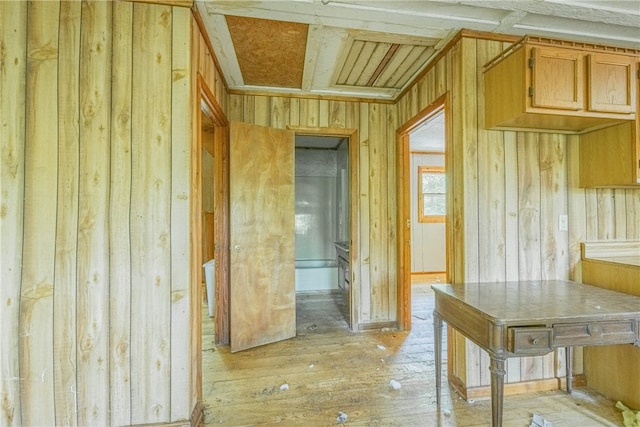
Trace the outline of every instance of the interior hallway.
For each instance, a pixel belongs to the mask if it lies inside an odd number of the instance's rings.
[[[356,426],[491,426],[490,398],[466,402],[447,386],[443,388],[443,404],[439,411],[436,407],[432,318],[433,293],[427,284],[414,284],[412,298],[413,328],[410,333],[388,330],[353,333],[348,330],[343,312],[346,308],[335,294],[299,294],[297,301],[297,338],[232,354],[227,347],[216,347],[213,343],[213,323],[203,309],[203,395],[206,425],[242,426],[259,425],[312,426],[335,426],[340,412],[347,414],[346,424]],[[557,426],[621,426],[621,415],[611,402],[585,388],[575,389],[571,397],[561,391],[534,393],[504,397],[504,426],[530,426],[534,411]],[[390,384],[391,379],[397,381],[402,388],[396,390]],[[446,354],[443,358],[443,373],[446,374]]]

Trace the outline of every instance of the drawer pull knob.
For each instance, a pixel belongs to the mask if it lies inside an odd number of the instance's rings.
[[[591,336],[597,336],[601,335],[602,332],[600,326],[598,325],[588,325],[587,328],[587,333]]]
[[[538,338],[531,338],[530,341],[531,344],[536,345],[540,343],[538,342],[540,342]]]

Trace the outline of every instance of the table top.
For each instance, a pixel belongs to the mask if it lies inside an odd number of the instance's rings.
[[[436,284],[431,286],[435,292],[437,305],[438,297],[451,299],[497,324],[508,324],[540,322],[549,323],[566,321],[618,319],[627,316],[636,318],[640,317],[640,297],[630,295],[576,282],[557,280],[548,280],[544,281],[527,281],[450,284]]]

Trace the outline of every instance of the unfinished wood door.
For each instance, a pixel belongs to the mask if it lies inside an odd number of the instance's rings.
[[[232,122],[230,129],[230,238],[231,245],[230,286],[230,345],[233,352],[286,339],[295,336],[295,293],[294,276],[295,272],[294,233],[294,137],[293,132],[236,122]]]

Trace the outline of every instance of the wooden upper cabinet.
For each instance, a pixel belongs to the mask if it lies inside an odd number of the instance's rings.
[[[634,120],[636,116],[636,88],[637,84],[636,67],[638,52],[634,50],[602,47],[577,43],[546,40],[542,41],[528,36],[512,46],[485,66],[484,77],[485,126],[490,129],[517,130],[530,130],[561,133],[583,133]]]
[[[584,95],[583,56],[581,52],[565,49],[532,47],[528,66],[531,70],[531,82],[529,88],[532,107],[539,108],[561,109],[575,111],[582,110],[584,106]]]
[[[601,187],[605,188],[628,187],[636,188],[640,187],[640,118],[636,120],[597,130],[580,135],[579,150],[579,186],[587,188]],[[631,99],[637,106],[640,101],[640,87],[636,84],[634,93],[636,97]],[[640,69],[640,62],[631,67],[633,75],[633,69]],[[609,98],[613,99],[623,99],[621,98]]]
[[[636,112],[635,87],[636,83],[635,62],[633,57],[618,55],[592,53],[586,55],[588,75],[588,110],[592,111],[628,114]]]
[[[579,186],[586,188],[597,188],[636,187],[640,186],[640,155],[637,122],[625,122],[624,123],[586,133],[579,136]]]

